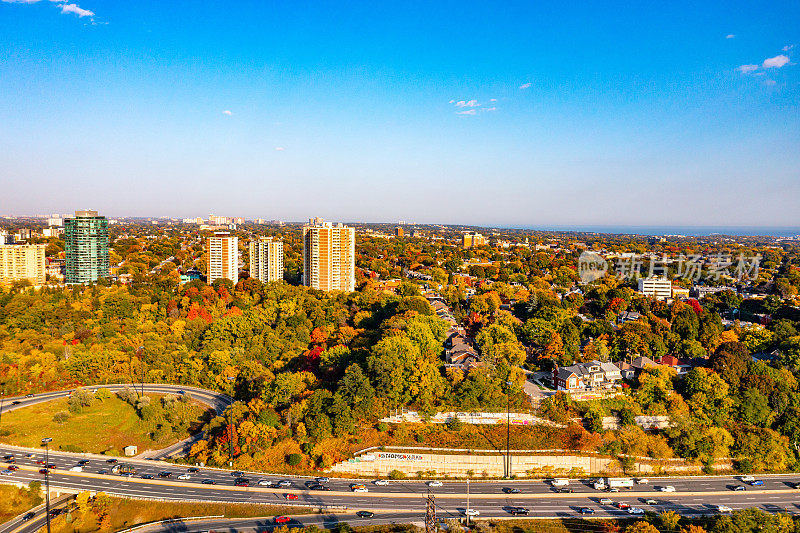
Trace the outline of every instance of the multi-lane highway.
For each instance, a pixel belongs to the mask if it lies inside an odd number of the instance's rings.
[[[424,507],[424,498],[429,490],[435,495],[440,516],[444,518],[462,515],[467,505],[467,484],[463,482],[443,482],[442,487],[429,487],[422,481],[393,482],[381,487],[369,481],[333,479],[324,484],[329,490],[310,489],[316,482],[309,478],[291,478],[247,472],[237,477],[225,470],[201,468],[191,472],[189,467],[153,461],[120,461],[134,466],[137,472],[129,477],[112,474],[113,464],[103,457],[57,452],[51,452],[49,461],[57,466],[49,473],[51,489],[71,491],[92,490],[122,496],[168,500],[210,501],[312,506],[316,508],[346,508],[350,510],[370,509],[379,515],[389,512],[419,513]],[[588,481],[573,480],[569,486],[574,492],[561,493],[544,481],[499,481],[473,482],[469,484],[470,508],[480,511],[480,516],[508,516],[512,507],[527,507],[531,516],[542,517],[576,516],[585,507],[592,509],[595,516],[629,517],[627,511],[616,506],[620,501],[645,510],[661,511],[671,509],[683,514],[717,513],[717,504],[735,508],[757,507],[770,511],[800,512],[800,491],[793,488],[800,475],[770,475],[760,477],[764,485],[752,486],[730,476],[674,478],[651,478],[648,484],[640,484],[628,491],[610,494],[593,489]],[[0,458],[12,453],[19,470],[3,478],[23,482],[43,479],[42,469],[43,453],[1,446]],[[369,492],[351,492],[351,484],[364,482]],[[239,477],[249,479],[249,486],[235,486]],[[673,486],[676,492],[661,492],[660,487]],[[260,480],[269,480],[273,486],[258,485]],[[82,471],[72,471],[83,460]],[[601,498],[609,498],[612,503],[601,503]],[[744,485],[746,490],[732,490]]]

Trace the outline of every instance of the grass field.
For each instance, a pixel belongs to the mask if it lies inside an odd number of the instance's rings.
[[[116,531],[149,522],[185,517],[210,516],[224,516],[230,518],[273,516],[285,514],[306,514],[312,511],[307,508],[297,507],[241,504],[187,503],[160,502],[124,499],[111,497],[106,531]],[[57,516],[51,525],[53,533],[92,533],[101,530],[97,515],[90,510],[71,514],[72,522],[67,523],[65,515]]]
[[[39,447],[42,437],[53,437],[51,449],[79,452],[102,453],[110,455],[122,455],[122,449],[129,445],[137,445],[140,453],[148,449],[159,449],[190,435],[191,431],[176,433],[159,434],[155,439],[151,436],[153,425],[140,419],[133,406],[113,396],[102,401],[97,400],[77,414],[71,414],[67,420],[61,423],[54,421],[54,414],[68,410],[68,399],[59,399],[34,405],[3,414],[0,442],[29,447]],[[191,419],[199,421],[206,409],[198,405],[188,405]],[[150,401],[158,401],[159,397],[153,396]]]
[[[0,485],[0,524],[1,524],[41,503],[43,498],[40,496],[38,487],[31,491],[30,490],[9,485]]]

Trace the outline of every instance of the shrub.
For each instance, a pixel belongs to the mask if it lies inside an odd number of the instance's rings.
[[[463,425],[461,421],[458,416],[453,416],[447,420],[446,424],[448,428],[452,431],[459,431],[462,429]]]
[[[111,393],[105,388],[99,388],[95,394],[94,393],[94,398],[98,400],[103,401],[110,398],[111,397]]]
[[[291,453],[287,458],[287,463],[291,466],[295,466],[300,464],[302,460],[302,456],[300,454],[296,453]]]
[[[55,413],[52,420],[56,423],[61,424],[67,421],[70,417],[70,413],[62,410]]]
[[[394,480],[403,479],[407,476],[404,472],[394,469],[396,470],[392,470],[389,474],[389,478]]]
[[[380,432],[385,432],[388,430],[388,426],[387,423],[383,422],[381,422],[377,424],[377,430]]]

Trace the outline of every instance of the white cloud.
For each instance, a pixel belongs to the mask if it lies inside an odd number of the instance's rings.
[[[519,86],[519,89],[526,89],[530,88],[532,84],[529,82],[527,83],[525,83]]]
[[[783,51],[786,52],[787,52],[794,48],[796,46],[793,44],[791,45],[787,45],[782,48]]]
[[[77,4],[59,4],[62,14],[70,13],[74,13],[79,17],[92,17],[96,14],[89,10],[84,9],[80,8]]]
[[[275,151],[283,151],[286,149],[283,147],[277,146],[279,147],[275,147]]]
[[[492,98],[488,101],[491,102],[497,102],[497,99],[493,98]]]
[[[474,109],[463,110],[465,111],[460,111],[456,112],[456,114],[463,115],[476,115],[477,111],[477,110],[473,108]]]
[[[224,115],[231,116],[233,114],[232,111],[228,110],[221,111]]]
[[[752,73],[758,69],[759,67],[758,65],[750,64],[746,64],[744,65],[740,65],[736,70],[743,74],[748,74]]]
[[[480,105],[477,100],[471,100],[466,101],[462,100],[455,103],[455,106],[460,108],[467,107],[479,107]]]
[[[736,35],[734,34],[729,34],[724,38],[728,39],[732,39],[736,37]]]
[[[485,108],[484,111],[488,112],[495,111],[498,109],[495,107],[491,107],[489,108]]]
[[[779,55],[774,57],[765,59],[762,65],[764,69],[769,68],[780,68],[789,63],[789,58],[785,55]]]

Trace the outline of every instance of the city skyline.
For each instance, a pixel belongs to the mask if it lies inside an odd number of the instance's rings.
[[[510,4],[412,4],[398,10],[358,4],[343,8],[321,2],[305,7],[141,2],[136,4],[1,0],[4,52],[0,65],[0,140],[7,149],[0,159],[4,214],[67,212],[87,205],[115,216],[203,216],[211,212],[299,221],[313,214],[327,219],[506,226],[797,226],[795,207],[800,194],[800,124],[797,55],[799,6],[785,1],[766,6],[677,3],[669,6],[635,6],[616,12],[596,3],[579,6]]]

